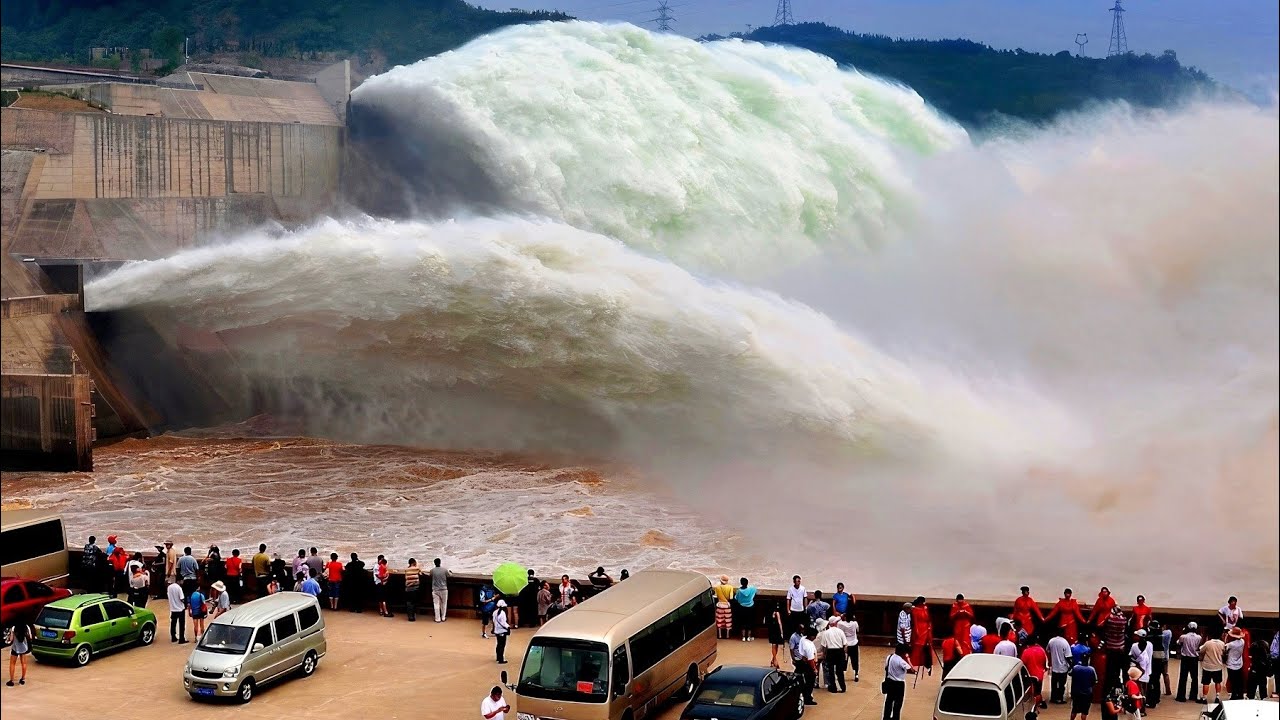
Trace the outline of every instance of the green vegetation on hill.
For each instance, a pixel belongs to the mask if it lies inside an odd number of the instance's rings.
[[[148,48],[161,57],[179,59],[184,38],[190,37],[192,54],[233,51],[271,56],[290,56],[318,51],[385,57],[391,64],[406,63],[453,49],[478,36],[508,25],[537,21],[569,19],[561,13],[515,11],[501,12],[474,7],[460,0],[162,0],[5,0],[0,6],[1,46],[6,60],[38,60],[88,63],[91,48]]]
[[[5,59],[88,62],[91,48],[147,48],[172,66],[181,62],[183,41],[189,37],[191,55],[236,51],[244,64],[257,65],[263,57],[297,57],[315,53],[354,55],[376,63],[403,64],[453,49],[478,36],[508,25],[543,20],[571,19],[562,13],[486,10],[459,0],[56,0],[6,0],[0,6],[0,44]],[[968,126],[978,127],[1004,115],[1038,122],[1094,101],[1124,100],[1141,107],[1167,106],[1194,91],[1219,89],[1202,71],[1181,65],[1171,50],[1157,56],[1132,54],[1103,59],[996,49],[968,40],[897,40],[882,36],[853,33],[819,23],[757,28],[746,39],[797,46],[827,55],[842,65],[906,83],[939,109]],[[120,62],[119,55],[108,55],[103,63]]]
[[[997,50],[969,40],[896,40],[884,36],[856,34],[816,22],[799,25],[764,27],[744,36],[751,40],[797,46],[829,56],[842,65],[848,65],[871,74],[896,79],[909,86],[937,108],[968,126],[981,126],[1002,114],[1032,121],[1044,121],[1064,111],[1075,110],[1092,101],[1124,100],[1137,106],[1156,107],[1172,105],[1190,92],[1219,90],[1207,75],[1194,67],[1183,67],[1171,50],[1159,56],[1130,54],[1103,59],[1073,56],[1067,50],[1053,55],[1015,50]]]

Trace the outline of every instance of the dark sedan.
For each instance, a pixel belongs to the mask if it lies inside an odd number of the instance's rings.
[[[799,680],[792,674],[765,667],[743,666],[721,666],[707,675],[681,716],[681,720],[790,720],[802,717],[805,708]]]

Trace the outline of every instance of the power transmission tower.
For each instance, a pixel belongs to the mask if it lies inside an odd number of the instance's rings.
[[[1088,44],[1088,40],[1087,33],[1078,33],[1075,39],[1075,43],[1078,47],[1078,56],[1083,56],[1083,47]]]
[[[1113,13],[1113,22],[1109,47],[1107,56],[1122,55],[1128,53],[1127,38],[1124,25],[1123,15],[1125,11],[1122,6],[1121,0],[1115,0],[1115,4],[1109,11]]]
[[[649,21],[650,22],[656,23],[658,32],[670,32],[675,19],[671,14],[668,0],[660,0],[657,10],[659,16]]]
[[[791,0],[778,0],[777,7],[773,24],[774,26],[794,24],[794,20],[791,5]]]

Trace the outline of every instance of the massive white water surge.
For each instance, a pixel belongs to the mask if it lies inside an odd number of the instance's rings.
[[[410,138],[430,135],[485,177],[484,217],[463,207],[417,219],[335,218],[293,232],[263,233],[118,270],[85,288],[94,309],[136,308],[164,322],[219,331],[247,377],[298,397],[304,411],[347,440],[562,451],[627,462],[681,493],[712,522],[755,540],[773,560],[887,592],[985,592],[1023,582],[1139,588],[1156,602],[1212,603],[1220,591],[1178,587],[1169,566],[1212,568],[1225,592],[1252,593],[1257,606],[1276,607],[1280,337],[1280,123],[1275,110],[1213,103],[1148,114],[1112,106],[1013,135],[974,142],[908,90],[837,68],[812,53],[733,42],[703,45],[628,27],[568,24],[513,29],[365,83],[353,102],[375,105]]]
[[[675,35],[657,35],[632,26],[570,23],[515,27],[480,39],[460,49],[373,77],[353,92],[353,105],[363,114],[375,113],[393,128],[384,141],[387,152],[410,158],[422,135],[449,148],[449,165],[457,165],[457,152],[495,187],[502,203],[555,218],[700,267],[753,271],[809,256],[825,247],[857,250],[874,245],[913,217],[924,200],[915,191],[907,165],[911,157],[957,146],[967,139],[961,127],[935,113],[910,89],[839,67],[829,58],[808,51],[736,41],[700,44]],[[413,160],[431,165],[430,155]]]

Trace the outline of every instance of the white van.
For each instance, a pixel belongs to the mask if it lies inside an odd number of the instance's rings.
[[[970,654],[962,658],[941,683],[934,713],[934,720],[1036,720],[1034,681],[1020,660],[1005,656],[986,654]]]
[[[192,653],[183,672],[184,687],[192,698],[233,697],[242,702],[250,702],[257,687],[296,671],[303,677],[310,677],[327,651],[325,625],[316,597],[301,592],[282,592],[251,601],[212,620]]]

